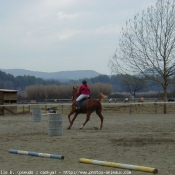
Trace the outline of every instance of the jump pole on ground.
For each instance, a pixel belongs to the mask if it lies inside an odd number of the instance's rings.
[[[126,164],[111,162],[102,161],[90,159],[82,158],[80,158],[79,161],[81,163],[93,164],[97,165],[106,166],[117,168],[127,169],[141,171],[145,172],[152,173],[156,174],[158,171],[156,168],[148,167],[141,166],[135,165]]]
[[[17,154],[21,154],[33,156],[41,157],[45,157],[59,159],[64,159],[64,156],[55,154],[42,153],[34,152],[27,151],[19,150],[10,149],[9,152],[10,153]]]

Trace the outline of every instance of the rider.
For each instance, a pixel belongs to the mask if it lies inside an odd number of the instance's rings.
[[[80,100],[82,100],[84,98],[88,98],[90,94],[90,89],[88,85],[87,87],[87,83],[85,79],[84,81],[83,79],[82,84],[79,88],[78,91],[78,95],[79,95],[77,99],[76,100],[76,105],[77,105],[76,109],[79,109],[80,107]]]

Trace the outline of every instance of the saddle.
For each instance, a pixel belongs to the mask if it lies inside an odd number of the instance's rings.
[[[81,100],[79,102],[80,107],[84,105],[86,102],[86,101],[90,99],[90,97],[86,98],[84,98]]]

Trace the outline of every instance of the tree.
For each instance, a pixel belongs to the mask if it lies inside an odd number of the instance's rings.
[[[90,79],[92,83],[109,83],[110,81],[110,77],[106,75],[100,75],[96,77]]]
[[[146,83],[145,83],[144,79],[133,76],[127,75],[122,79],[122,82],[124,89],[130,93],[130,94],[134,96],[134,98],[135,100],[136,92],[138,92],[142,90],[146,87]]]
[[[175,10],[175,0],[158,0],[156,4],[149,7],[140,14],[135,15],[133,20],[126,21],[126,27],[122,29],[122,35],[119,41],[119,46],[109,64],[112,70],[116,73],[121,73],[133,75],[143,76],[143,77],[153,81],[162,86],[164,94],[164,101],[167,101],[167,91],[170,77],[175,73]],[[166,113],[166,103],[164,106],[164,113]]]

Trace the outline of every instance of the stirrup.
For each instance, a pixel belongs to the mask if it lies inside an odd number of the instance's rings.
[[[79,110],[81,108],[77,106],[76,109]]]

